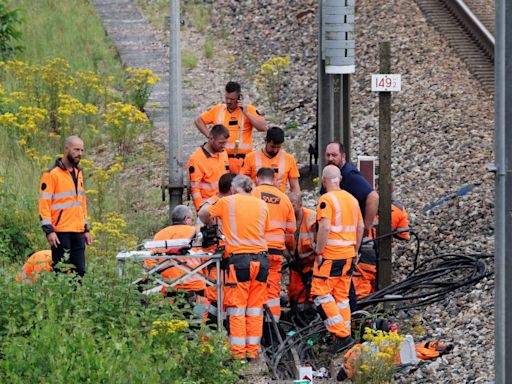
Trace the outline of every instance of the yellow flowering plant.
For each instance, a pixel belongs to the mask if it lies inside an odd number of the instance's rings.
[[[386,332],[369,328],[365,328],[365,333],[363,336],[365,343],[352,354],[349,359],[349,364],[352,370],[352,375],[351,379],[354,384],[361,384],[366,383],[373,384],[392,383],[396,370],[396,365],[399,361],[399,348],[400,344],[404,339],[404,337],[395,332]]]
[[[94,257],[112,257],[116,255],[120,248],[120,245],[123,244],[125,249],[134,248],[137,242],[135,236],[125,232],[126,230],[127,224],[123,216],[115,212],[105,213],[103,221],[96,220],[92,224],[91,234],[95,240],[88,248],[88,253]]]
[[[128,67],[126,70],[126,75],[125,86],[129,101],[137,107],[140,111],[144,111],[144,107],[148,101],[152,88],[161,79],[157,76],[149,69],[135,68]]]
[[[119,102],[112,102],[107,105],[107,109],[102,117],[105,124],[106,129],[114,143],[117,144],[118,153],[123,154],[127,152],[132,146],[136,138],[150,127],[149,120],[145,114],[132,105]]]
[[[87,174],[87,178],[97,189],[87,189],[86,194],[94,210],[96,219],[101,221],[105,218],[103,217],[105,202],[105,198],[108,192],[108,182],[112,180],[114,176],[123,170],[123,165],[124,159],[120,156],[116,156],[113,163],[105,168],[100,165],[95,165],[91,160],[85,159],[81,161],[81,164]]]
[[[111,86],[113,79],[111,76],[103,77],[94,72],[85,70],[78,70],[75,75],[76,81],[73,88],[80,100],[85,103],[89,103],[97,105],[105,105],[105,101],[109,94],[109,87]]]
[[[158,82],[159,78],[153,74],[151,70],[138,68],[128,68],[125,82],[127,99],[135,105],[112,100],[119,100],[121,95],[115,95],[112,85],[114,80],[112,76],[103,76],[91,71],[80,70],[73,72],[69,63],[58,57],[38,66],[18,60],[0,61],[0,124],[8,129],[9,136],[19,141],[20,145],[29,145],[37,133],[42,137],[33,154],[54,152],[62,146],[64,138],[71,134],[78,134],[84,138],[90,146],[100,140],[103,134],[107,134],[117,145],[119,152],[124,152],[130,148],[134,140],[150,125],[147,117],[141,110],[147,101],[152,86]],[[25,109],[30,108],[39,114],[33,118],[28,118]],[[53,140],[44,140],[47,136]],[[39,115],[44,113],[44,119]]]
[[[86,129],[90,128],[89,123],[90,121],[94,121],[98,113],[99,108],[95,105],[90,103],[83,103],[79,100],[67,94],[59,94],[59,105],[57,108],[57,119],[60,135],[66,137],[73,133],[82,136]]]
[[[280,56],[278,57],[273,57],[261,64],[259,73],[257,74],[256,79],[257,86],[266,94],[270,105],[273,110],[277,112],[280,98],[280,91],[283,84],[285,71],[289,68],[289,58],[285,56]]]
[[[48,118],[48,111],[42,108],[30,106],[20,106],[18,112],[15,114],[8,112],[0,115],[0,126],[7,130],[9,136],[17,141],[20,146],[26,147],[41,141],[44,137],[44,135],[40,128],[40,127],[45,125]]]
[[[155,327],[151,331],[151,335],[155,336],[156,335],[168,334],[170,335],[174,334],[178,332],[183,332],[189,330],[189,323],[184,320],[179,320],[173,319],[168,321],[156,320],[151,324]]]

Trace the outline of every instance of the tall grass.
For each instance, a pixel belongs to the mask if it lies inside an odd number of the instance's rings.
[[[21,43],[25,48],[24,52],[17,55],[16,59],[39,65],[57,57],[65,59],[71,66],[73,71],[80,70],[97,71],[104,75],[110,75],[117,79],[116,86],[121,83],[124,72],[113,45],[106,36],[101,23],[92,5],[85,0],[12,0],[12,6],[20,9],[25,20],[21,27],[22,33]],[[40,229],[37,209],[38,197],[38,185],[42,170],[24,154],[23,150],[0,126],[0,180],[4,190],[18,211],[25,213],[33,218],[33,229],[29,236],[34,250],[47,246],[43,233]],[[163,208],[158,189],[149,191],[136,182],[137,177],[129,177],[122,176],[113,184],[108,192],[106,211],[113,211],[123,214],[128,224],[127,231],[136,234],[138,238],[149,236],[162,226],[167,215]],[[102,164],[111,157],[111,145],[107,143],[92,147],[89,139],[85,142],[86,150],[85,158],[97,158]],[[136,149],[125,163],[125,169],[131,169],[145,160],[141,150]],[[91,189],[91,179],[85,179],[86,187]],[[130,196],[132,201],[126,203],[126,196]],[[163,151],[157,158],[166,156]],[[58,151],[51,156],[57,157]],[[38,143],[39,147],[46,143]],[[122,199],[114,199],[116,195]],[[93,211],[90,206],[89,215]],[[17,216],[15,211],[11,217]],[[27,256],[20,254],[11,256]],[[132,186],[127,181],[132,180]]]
[[[122,78],[122,67],[111,44],[106,37],[100,21],[94,11],[93,7],[86,0],[13,0],[12,5],[21,10],[25,22],[22,26],[22,44],[25,48],[24,52],[17,54],[16,59],[30,62],[36,64],[44,64],[47,60],[57,57],[64,58],[75,69],[99,70]],[[18,195],[17,204],[21,207],[27,204],[26,200],[37,200],[37,183],[42,171],[36,168],[21,152],[19,146],[8,138],[4,131],[0,129],[0,176],[8,180],[11,190]]]
[[[200,33],[204,33],[209,23],[210,15],[210,7],[206,5],[201,2],[194,2],[192,3],[185,3],[183,7],[184,13],[188,23],[189,23]]]
[[[120,76],[122,72],[122,67],[117,59],[117,54],[112,44],[106,36],[100,21],[92,5],[84,0],[14,0],[12,5],[21,9],[25,22],[22,28],[24,52],[16,58],[35,64],[43,64],[49,59],[60,57],[69,62],[73,69],[97,70],[101,72]]]

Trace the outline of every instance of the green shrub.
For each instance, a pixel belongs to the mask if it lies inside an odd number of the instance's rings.
[[[37,219],[34,214],[37,211],[36,206],[26,210],[19,209],[16,205],[17,196],[13,193],[9,191],[8,185],[4,182],[3,178],[0,178],[0,262],[4,263],[9,260],[23,260],[34,251],[32,239],[36,236],[36,227]]]
[[[146,296],[140,294],[134,285],[129,284],[130,279],[116,277],[113,262],[106,260],[97,260],[95,264],[89,264],[89,271],[79,283],[66,274],[45,273],[35,284],[25,284],[14,281],[14,272],[5,273],[0,283],[0,381],[4,383],[79,383],[83,382],[100,383],[233,383],[237,378],[238,366],[229,364],[229,353],[225,338],[218,334],[204,339],[202,330],[191,325],[186,311],[191,308],[179,309],[177,305],[164,300],[160,295]]]
[[[298,123],[294,121],[287,123],[286,127],[285,125],[285,130],[296,130],[298,127]]]
[[[13,56],[18,52],[23,51],[23,47],[17,43],[20,39],[22,35],[20,29],[20,27],[23,21],[19,9],[10,9],[8,1],[4,0],[0,0],[0,59],[5,60]]]

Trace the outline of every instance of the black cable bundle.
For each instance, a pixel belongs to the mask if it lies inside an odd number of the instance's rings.
[[[359,309],[385,302],[392,302],[397,304],[392,306],[394,310],[407,309],[427,305],[442,300],[450,293],[462,287],[472,285],[491,274],[484,259],[493,255],[468,255],[452,253],[447,253],[430,258],[422,262],[402,281],[382,289],[364,298],[358,302]]]
[[[493,257],[492,255],[446,253],[424,260],[417,265],[417,251],[413,263],[415,268],[405,279],[368,296],[358,302],[359,309],[365,308],[364,312],[371,313],[373,308],[382,302],[395,303],[391,306],[394,311],[428,305],[442,300],[450,293],[458,289],[475,284],[485,277],[491,276],[493,272],[489,270],[485,259]],[[288,331],[286,339],[280,338],[278,344],[273,343],[263,350],[263,354],[274,378],[279,380],[294,379],[298,373],[296,367],[300,365],[310,364],[314,369],[318,369],[318,348],[313,348],[313,344],[318,345],[318,341],[325,339],[329,336],[319,316],[304,326],[304,318],[299,314],[291,315],[292,322],[280,322],[280,328]]]

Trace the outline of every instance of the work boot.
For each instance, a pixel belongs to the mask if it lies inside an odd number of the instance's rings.
[[[353,338],[350,336],[349,336],[342,338],[336,337],[335,341],[327,348],[327,352],[331,354],[336,354],[351,347],[355,342]]]
[[[337,376],[336,378],[338,382],[346,380],[348,377],[348,376],[344,368],[345,367],[341,367],[341,368],[337,374]]]

